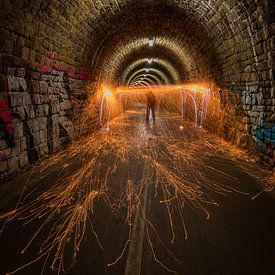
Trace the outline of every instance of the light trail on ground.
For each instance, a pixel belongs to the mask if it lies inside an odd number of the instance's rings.
[[[32,200],[28,199],[23,203],[23,196],[15,209],[0,218],[10,222],[17,219],[26,225],[40,219],[41,224],[22,250],[24,254],[47,227],[51,227],[46,238],[40,246],[39,254],[26,264],[8,273],[13,274],[44,257],[44,261],[41,273],[45,271],[47,264],[59,274],[69,269],[75,263],[88,226],[92,231],[100,249],[104,249],[98,234],[93,216],[98,211],[99,200],[110,208],[110,214],[120,214],[122,210],[126,210],[125,222],[128,226],[128,234],[125,238],[125,244],[120,254],[107,265],[111,266],[117,264],[125,255],[129,245],[135,217],[142,209],[142,198],[145,185],[155,191],[152,200],[158,200],[159,205],[164,205],[171,234],[171,243],[177,242],[183,236],[177,236],[174,225],[180,223],[184,232],[184,238],[188,239],[189,234],[184,213],[186,203],[199,210],[207,219],[211,218],[211,214],[208,210],[209,205],[220,206],[210,195],[230,196],[233,192],[248,196],[246,192],[208,177],[209,172],[213,172],[233,184],[238,186],[238,180],[228,173],[206,165],[204,159],[211,156],[216,157],[222,154],[235,158],[250,159],[244,152],[202,129],[193,127],[190,122],[183,122],[179,115],[165,112],[159,115],[157,126],[152,125],[144,126],[144,114],[141,107],[137,107],[135,111],[125,113],[110,122],[110,131],[98,131],[71,144],[67,149],[44,161],[34,169],[34,174],[46,172],[61,164],[63,171],[69,171],[72,164],[78,159],[81,163],[81,167],[64,178],[59,179],[54,185]],[[165,243],[160,239],[157,227],[146,216],[145,221],[145,236],[154,259],[168,272],[177,273],[166,263],[160,260],[152,242],[152,236],[156,237],[165,252],[172,256],[176,263],[181,264],[185,259],[179,259],[167,248]],[[121,191],[115,192],[112,183],[117,177],[121,168],[130,170],[131,157],[141,166],[140,171],[141,175],[140,180],[134,183],[130,178],[120,183]],[[68,249],[72,250],[71,265],[65,265],[64,254]]]
[[[175,85],[156,85],[158,86],[151,85],[131,87],[130,86],[113,88],[103,85],[102,85],[98,93],[100,100],[100,108],[99,123],[102,130],[110,130],[110,122],[113,110],[114,109],[121,110],[125,109],[125,99],[135,102],[139,104],[146,105],[146,96],[148,91],[152,92],[165,107],[168,110],[173,113],[179,111],[183,118],[187,112],[190,118],[190,109],[195,109],[193,110],[196,125],[202,127],[204,118],[206,118],[208,111],[208,106],[212,92],[211,93],[210,83],[183,83]],[[163,99],[168,97],[175,97],[170,103],[163,100]],[[104,116],[106,121],[106,127],[103,126]],[[190,102],[185,101],[187,96]],[[182,104],[178,104],[180,100]],[[177,97],[180,96],[181,100]]]

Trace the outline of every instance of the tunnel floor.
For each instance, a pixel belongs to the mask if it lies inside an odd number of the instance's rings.
[[[67,148],[22,174],[7,184],[1,186],[1,202],[0,275],[16,271],[16,274],[55,274],[59,273],[76,274],[171,274],[274,274],[275,266],[274,256],[275,238],[275,201],[274,191],[259,194],[266,184],[263,177],[267,175],[244,153],[204,130],[195,126],[193,122],[183,120],[180,116],[163,113],[158,116],[156,124],[145,124],[144,112],[129,111],[112,121],[110,131],[99,131],[74,143]]]

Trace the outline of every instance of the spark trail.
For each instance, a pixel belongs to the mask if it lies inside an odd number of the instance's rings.
[[[182,124],[182,119],[176,115],[163,116],[159,119],[158,126],[144,126],[143,115],[139,110],[125,113],[111,122],[111,132],[97,132],[72,144],[68,149],[43,162],[41,166],[35,168],[33,173],[38,175],[43,171],[49,171],[57,166],[62,166],[64,173],[69,172],[72,164],[77,160],[81,163],[80,168],[60,180],[47,190],[43,192],[34,199],[21,200],[17,208],[1,217],[8,222],[18,219],[26,225],[39,220],[41,224],[22,250],[22,254],[33,245],[41,232],[48,230],[47,236],[40,246],[39,254],[26,264],[9,273],[15,273],[43,257],[45,265],[41,269],[41,274],[45,271],[47,264],[59,274],[69,269],[75,263],[88,226],[92,231],[100,249],[104,249],[99,236],[93,218],[93,213],[99,211],[98,206],[100,201],[107,205],[110,210],[110,215],[121,215],[121,209],[126,210],[124,220],[128,227],[128,234],[125,238],[125,245],[121,252],[108,266],[116,265],[127,253],[133,228],[134,220],[138,212],[142,211],[146,212],[142,203],[145,186],[155,191],[153,197],[159,204],[164,206],[171,233],[171,244],[182,238],[176,235],[175,225],[180,223],[185,233],[184,239],[188,239],[188,225],[185,221],[184,214],[185,203],[188,203],[203,213],[207,219],[211,217],[207,206],[219,204],[210,196],[217,193],[221,196],[227,196],[234,192],[247,195],[247,193],[208,177],[209,171],[213,172],[213,167],[205,165],[204,158],[231,152],[233,157],[240,152],[202,129],[194,128],[188,121],[184,124],[183,129],[178,127]],[[146,215],[145,219],[144,236],[149,245],[154,259],[168,272],[178,273],[158,258],[159,251],[155,250],[152,237],[156,239],[178,265],[185,259],[178,259],[160,238],[156,225]],[[140,177],[139,181],[135,183],[128,179],[119,183],[120,188],[116,191],[113,185],[113,178],[117,179],[122,167],[126,172],[134,160],[139,165]],[[215,173],[237,185],[237,179],[224,171],[214,170]],[[70,265],[66,265],[65,255],[67,250],[71,251]]]

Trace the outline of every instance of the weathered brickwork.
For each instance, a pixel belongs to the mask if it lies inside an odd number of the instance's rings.
[[[214,83],[216,87],[223,123],[223,135],[240,146],[253,150],[258,150],[264,163],[274,166],[275,152],[274,137],[275,109],[274,61],[275,43],[274,0],[219,0],[215,1],[197,0],[109,0],[105,1],[87,0],[39,0],[35,1],[21,0],[0,0],[0,55],[1,59],[0,106],[1,135],[0,140],[1,151],[0,172],[2,178],[6,178],[27,165],[63,147],[78,133],[84,122],[89,120],[89,128],[95,128],[98,113],[93,96],[98,84],[103,82],[115,85],[122,83],[141,61],[149,57],[162,59],[163,70],[169,70],[171,76],[178,81],[192,80]],[[148,37],[156,37],[155,45],[152,49],[148,49]],[[78,115],[89,109],[85,118]]]
[[[79,86],[83,86],[82,80],[71,78],[66,71],[54,69],[45,71],[38,74],[34,71],[30,64],[18,65],[6,60],[2,60],[3,71],[0,78],[2,90],[0,101],[1,107],[0,118],[1,126],[0,130],[1,136],[0,142],[1,146],[1,153],[0,157],[1,165],[1,175],[3,179],[7,178],[18,170],[18,168],[23,168],[39,159],[59,150],[75,137],[75,131],[73,113],[73,104],[83,106],[83,102],[77,98],[77,93],[80,89]],[[76,106],[74,112],[78,111]]]

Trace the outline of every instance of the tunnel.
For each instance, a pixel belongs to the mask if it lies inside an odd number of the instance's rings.
[[[274,197],[275,175],[275,4],[274,0],[30,0],[0,0],[0,260],[0,273],[7,274],[152,274],[273,274],[275,267],[274,255],[275,205]]]

